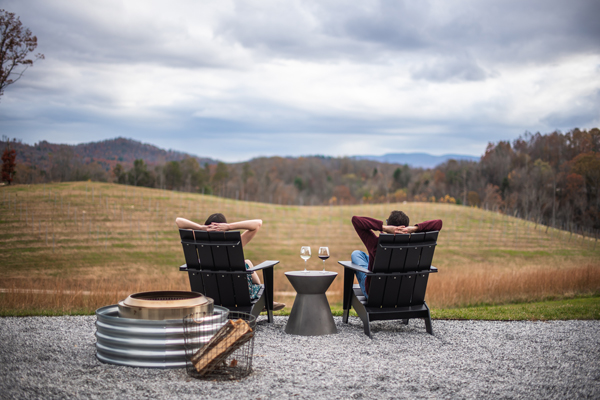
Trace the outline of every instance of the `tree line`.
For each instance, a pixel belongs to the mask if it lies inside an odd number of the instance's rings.
[[[208,194],[242,200],[291,205],[346,205],[351,204],[414,201],[443,202],[495,210],[549,226],[571,230],[600,229],[600,129],[588,130],[574,129],[566,133],[556,131],[548,134],[526,133],[512,142],[504,141],[489,144],[479,162],[450,160],[431,169],[413,168],[407,165],[390,164],[373,161],[320,156],[292,158],[274,157],[253,159],[243,163],[201,162],[191,157],[159,164],[149,164],[138,158],[131,164],[117,163],[108,171],[93,160],[86,163],[69,156],[68,149],[56,149],[49,171],[35,173],[37,181],[93,180]],[[19,159],[14,179],[15,183],[31,183],[33,166],[19,166]]]

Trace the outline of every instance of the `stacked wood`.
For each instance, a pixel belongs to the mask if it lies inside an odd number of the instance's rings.
[[[218,367],[220,363],[225,361],[230,354],[252,338],[252,330],[246,321],[239,319],[235,321],[228,320],[221,328],[211,339],[207,344],[200,349],[192,356],[191,361],[199,374],[204,375]]]

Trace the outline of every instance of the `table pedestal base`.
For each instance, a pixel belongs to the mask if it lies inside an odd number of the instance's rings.
[[[338,333],[334,322],[330,307],[325,294],[297,294],[288,322],[285,328],[286,333],[291,334],[308,336],[325,335]]]

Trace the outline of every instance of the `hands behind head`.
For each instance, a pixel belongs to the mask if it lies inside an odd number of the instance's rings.
[[[394,234],[407,234],[414,233],[418,230],[416,226],[393,226],[389,225],[383,227],[383,231],[387,233]]]
[[[227,223],[217,223],[213,222],[212,224],[206,226],[206,230],[209,231],[228,231],[229,229],[229,224]]]
[[[395,233],[407,234],[414,233],[417,231],[417,227],[415,226],[409,226],[407,227],[403,226],[398,226]]]

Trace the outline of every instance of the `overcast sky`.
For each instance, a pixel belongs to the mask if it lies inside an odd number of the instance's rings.
[[[32,144],[41,140],[71,144],[102,140],[121,136],[172,149],[228,161],[243,161],[257,156],[322,154],[335,156],[400,152],[454,153],[480,156],[489,142],[514,139],[526,131],[545,133],[600,126],[600,0],[406,1],[274,1],[264,0],[122,1],[0,0],[0,7],[15,13],[38,38],[38,51],[45,55],[0,97],[0,132]]]

